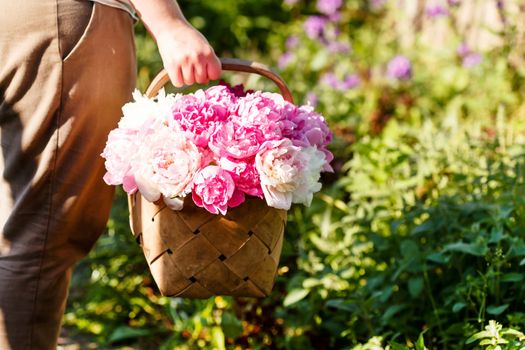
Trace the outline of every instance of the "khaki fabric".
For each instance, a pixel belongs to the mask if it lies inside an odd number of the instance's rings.
[[[88,1],[92,1],[97,2],[101,4],[121,9],[127,11],[135,20],[137,19],[135,11],[133,6],[129,0],[86,0]]]
[[[124,11],[98,4],[78,5],[78,0],[0,0],[0,124],[0,350],[28,350],[55,349],[73,264],[87,254],[103,230],[108,217],[114,190],[103,183],[103,160],[100,156],[109,131],[115,127],[121,114],[121,106],[128,101],[135,82],[136,67],[131,17]]]

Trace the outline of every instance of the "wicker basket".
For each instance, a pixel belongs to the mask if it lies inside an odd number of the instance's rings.
[[[195,205],[190,198],[186,198],[182,211],[172,211],[163,204],[149,203],[138,193],[128,197],[132,232],[141,246],[153,277],[163,295],[193,298],[208,298],[215,295],[225,295],[255,297],[264,297],[269,295],[273,286],[281,253],[286,216],[286,211],[268,207],[263,200],[256,198],[249,198],[239,207],[229,209],[227,215],[214,215]],[[232,59],[221,59],[223,70],[241,71],[260,74],[274,81],[280,89],[281,93],[286,100],[293,102],[290,92],[281,78],[266,67],[256,63]],[[159,90],[169,79],[164,70],[153,81],[146,93],[149,97],[155,96]]]

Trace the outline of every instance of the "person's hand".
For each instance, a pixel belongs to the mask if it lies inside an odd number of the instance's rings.
[[[205,84],[211,80],[215,80],[219,78],[221,73],[221,65],[219,60],[215,54],[213,49],[203,35],[190,25],[186,23],[181,23],[180,25],[174,26],[156,36],[157,43],[163,62],[171,81],[174,86],[179,87],[196,83]]]

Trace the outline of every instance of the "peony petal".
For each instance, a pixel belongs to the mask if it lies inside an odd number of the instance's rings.
[[[218,211],[223,215],[226,215],[227,211],[227,207],[226,205],[224,206],[219,206],[215,208],[219,210]]]
[[[213,214],[218,214],[219,211],[217,207],[204,203],[203,207],[208,211]],[[224,213],[222,214],[224,215],[226,214]],[[222,213],[222,211],[220,212]]]
[[[120,185],[120,183],[114,179],[114,175],[109,172],[106,172],[104,176],[103,175],[103,179],[107,185]]]
[[[126,175],[123,179],[123,189],[129,194],[131,194],[135,193],[138,189],[137,182],[136,184],[135,177],[132,175]]]
[[[139,173],[135,173],[135,180],[137,184],[139,190],[143,197],[147,200],[151,202],[155,202],[160,198],[161,194],[157,187],[150,180],[143,176]]]
[[[196,206],[202,207],[204,206],[203,203],[202,198],[199,196],[194,192],[192,192],[192,198]]]
[[[163,199],[168,208],[178,211],[183,209],[184,199],[179,197],[170,198],[168,197],[164,197]]]
[[[268,205],[275,208],[289,210],[291,206],[292,198],[292,193],[285,193],[276,191],[270,186],[264,186],[263,184],[262,188],[265,195],[265,199]]]
[[[245,200],[245,196],[243,192],[239,190],[236,189],[233,194],[228,203],[228,207],[232,208],[238,206],[244,202]]]

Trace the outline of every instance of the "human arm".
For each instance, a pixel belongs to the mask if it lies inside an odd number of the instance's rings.
[[[146,26],[156,41],[165,67],[172,82],[176,87],[197,83],[204,84],[211,80],[218,79],[221,72],[220,62],[206,38],[187,22],[176,0],[130,0]]]

